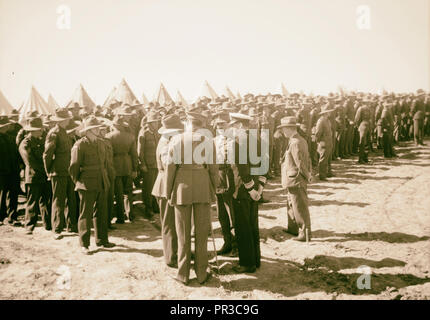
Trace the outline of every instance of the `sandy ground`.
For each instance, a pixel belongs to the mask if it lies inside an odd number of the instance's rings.
[[[372,164],[359,166],[352,160],[338,161],[333,164],[336,177],[327,182],[316,182],[309,186],[313,239],[309,244],[294,242],[283,230],[286,223],[286,197],[277,179],[268,185],[264,196],[272,202],[260,207],[260,223],[262,266],[254,275],[236,275],[231,271],[235,258],[219,257],[221,272],[202,287],[193,279],[187,288],[169,278],[176,272],[163,264],[161,237],[157,229],[141,216],[132,224],[121,225],[109,237],[118,246],[111,249],[97,249],[92,238],[93,255],[85,256],[80,253],[77,236],[70,235],[59,241],[53,240],[52,234],[38,227],[32,236],[25,236],[23,228],[0,226],[0,299],[430,299],[430,147],[417,148],[408,144],[398,148],[399,159],[384,160],[380,154],[371,156]],[[370,266],[370,289],[358,289],[357,282],[364,272],[359,266]],[[214,212],[212,217],[217,249],[223,246],[219,223]],[[211,264],[215,264],[212,240],[207,244],[211,252]]]

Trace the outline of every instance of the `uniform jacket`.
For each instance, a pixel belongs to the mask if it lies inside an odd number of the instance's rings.
[[[69,169],[70,175],[76,186],[75,190],[98,191],[106,191],[109,189],[110,185],[108,174],[108,161],[106,153],[106,145],[101,139],[97,139],[91,142],[88,138],[84,137],[82,139],[78,140],[72,148],[71,157],[71,161]]]
[[[370,128],[371,116],[371,112],[368,106],[362,106],[358,108],[355,118],[355,125],[358,127],[360,131],[366,130]]]
[[[45,143],[45,149],[43,155],[43,159],[45,170],[48,176],[48,177],[55,176],[69,176],[68,170],[70,162],[71,152],[72,146],[72,142],[65,129],[61,128],[61,127],[57,125],[48,132]]]
[[[234,164],[232,164],[232,168],[234,176],[235,191],[233,195],[234,199],[241,199],[252,200],[249,194],[250,191],[254,190],[258,191],[260,187],[260,184],[263,188],[267,180],[263,175],[254,175],[251,168],[258,168],[260,164],[251,164],[250,159],[249,153],[250,149],[249,144],[249,134],[247,134],[247,150],[248,154],[247,156],[246,163],[242,163],[240,156],[240,146],[238,137],[234,142],[234,146],[233,146],[235,155]],[[257,141],[257,153],[260,154],[261,152],[260,148],[260,143],[261,142]]]
[[[132,172],[137,171],[137,157],[136,144],[135,137],[131,133],[124,130],[120,130],[116,128],[105,137],[112,143],[113,157],[113,162],[116,176],[130,176]]]
[[[289,138],[289,143],[288,148],[285,155],[281,170],[282,174],[282,184],[283,188],[294,187],[308,183],[311,177],[311,163],[308,151],[308,146],[306,141],[303,137],[298,134],[296,134]]]
[[[0,133],[0,171],[0,175],[5,175],[16,174],[19,170],[19,165],[18,161],[19,155],[18,150],[15,143],[9,135]]]
[[[110,140],[103,138],[102,137],[101,141],[104,145],[105,146],[106,154],[107,171],[109,179],[111,185],[113,185],[116,176],[113,161],[113,149]]]
[[[191,156],[191,164],[185,164],[184,153],[184,145],[191,146],[193,151],[202,142],[205,137],[201,134],[188,131],[172,138],[169,144],[169,156],[174,159],[175,150],[181,150],[180,155],[175,163],[168,163],[166,169],[166,179],[165,192],[172,205],[190,205],[194,203],[212,203],[216,201],[216,190],[218,186],[218,167],[215,162],[215,153],[212,148],[212,154],[206,154],[201,165],[197,163],[195,158]],[[206,139],[212,139],[207,136]],[[208,141],[213,144],[212,140]]]
[[[321,117],[317,122],[315,134],[316,142],[324,146],[332,146],[332,131],[331,127],[330,120],[324,117]]]
[[[145,126],[139,133],[138,138],[137,151],[138,157],[140,164],[145,165],[148,169],[153,169],[157,168],[157,164],[156,153],[157,146],[160,139],[160,135],[156,132],[152,132],[149,127]]]
[[[415,100],[412,105],[411,109],[413,116],[413,120],[421,120],[425,118],[425,106],[423,102],[419,100]]]
[[[231,151],[234,146],[234,141],[233,141],[222,135],[218,135],[214,140],[216,151],[216,157],[218,166],[219,186],[218,185],[219,190],[223,190],[223,194],[231,197],[235,191],[235,184],[233,171],[228,161],[229,148]]]
[[[43,137],[39,138],[35,138],[30,134],[28,134],[21,143],[19,147],[19,151],[25,165],[25,184],[43,183],[47,181],[47,178],[43,162],[44,142]]]
[[[169,144],[171,137],[167,138],[165,137],[161,137],[158,143],[156,151],[156,158],[157,162],[158,174],[152,190],[152,195],[159,198],[167,198],[166,190],[165,186],[166,172],[167,160],[169,148]]]

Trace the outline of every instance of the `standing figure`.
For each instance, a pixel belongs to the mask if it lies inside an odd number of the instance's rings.
[[[46,230],[51,230],[51,187],[46,175],[43,162],[44,142],[45,144],[43,133],[44,127],[41,118],[33,118],[24,129],[28,133],[19,146],[19,151],[25,165],[25,181],[27,193],[27,203],[25,213],[25,222],[26,234],[32,234],[37,222],[39,214],[41,215],[44,226]]]
[[[115,222],[118,224],[123,224],[127,215],[129,221],[133,221],[133,197],[132,190],[133,180],[137,175],[137,157],[136,142],[134,136],[126,130],[127,125],[121,117],[121,112],[118,113],[113,121],[113,130],[105,136],[111,142],[113,153],[113,160],[115,175],[115,184],[114,188],[116,207],[115,205],[117,221]]]
[[[19,175],[20,169],[18,160],[19,154],[18,149],[15,142],[9,134],[9,130],[14,130],[12,125],[14,122],[10,120],[8,116],[0,116],[0,151],[1,155],[0,168],[0,224],[3,224],[3,220],[7,217],[8,219],[8,223],[13,226],[21,226],[21,223],[17,219],[18,194],[19,190],[17,190],[15,180],[16,175]]]
[[[325,106],[320,113],[320,117],[316,125],[316,131],[315,135],[316,141],[318,145],[317,150],[319,154],[319,161],[318,165],[319,173],[319,179],[324,182],[326,179],[334,176],[331,169],[332,151],[333,146],[332,141],[332,132],[329,117],[333,110]]]
[[[106,199],[107,190],[109,189],[108,163],[105,144],[99,138],[100,133],[99,130],[102,125],[94,116],[89,116],[84,122],[84,127],[81,131],[82,138],[74,144],[71,154],[71,160],[69,169],[72,180],[76,185],[76,189],[79,193],[80,199],[80,212],[78,225],[79,235],[79,242],[84,254],[91,254],[89,249],[91,230],[91,220],[94,227],[94,233],[97,246],[102,246],[108,249],[116,245],[108,241]]]
[[[267,180],[265,176],[266,172],[261,172],[255,167],[259,164],[251,164],[250,158],[253,156],[250,151],[250,147],[251,143],[256,143],[258,148],[259,141],[250,141],[251,136],[249,130],[251,117],[238,113],[230,113],[231,120],[230,125],[235,140],[233,149],[235,154],[233,168],[235,187],[235,191],[233,195],[233,206],[235,221],[236,238],[238,247],[239,261],[238,265],[234,266],[233,270],[238,273],[254,273],[261,265],[260,239],[259,232],[258,212],[259,200],[261,199],[265,184]],[[246,160],[242,159],[243,155],[247,155]],[[262,153],[261,159],[266,159]],[[258,149],[254,147],[253,150]]]
[[[165,193],[169,202],[175,209],[175,221],[178,240],[178,272],[175,280],[187,285],[189,280],[191,264],[191,227],[193,219],[195,232],[195,248],[194,267],[198,283],[203,284],[211,277],[207,270],[208,265],[207,242],[210,230],[211,204],[216,201],[215,192],[218,185],[218,170],[215,163],[212,138],[202,133],[206,120],[200,113],[188,112],[188,122],[187,131],[172,138],[169,148],[169,157],[174,160],[169,162],[166,169],[166,178]],[[212,147],[212,153],[205,148],[198,153],[201,142]]]
[[[152,190],[152,195],[157,199],[160,212],[161,230],[163,245],[163,250],[165,262],[169,267],[176,268],[178,267],[178,241],[175,223],[175,209],[168,202],[165,186],[166,180],[166,168],[168,164],[168,149],[169,143],[173,137],[181,133],[184,127],[178,115],[175,114],[171,115],[166,115],[162,120],[162,126],[158,132],[161,136],[157,146],[156,155],[158,174]]]
[[[280,127],[285,137],[289,139],[288,148],[285,155],[285,161],[282,167],[282,185],[288,192],[291,207],[292,215],[288,211],[289,220],[288,231],[297,236],[294,240],[299,241],[309,241],[311,237],[311,225],[307,192],[307,185],[311,180],[312,174],[312,167],[310,159],[306,140],[297,133],[296,117],[287,117],[282,120]]]
[[[61,233],[66,226],[68,232],[77,232],[77,221],[75,220],[76,204],[76,200],[74,190],[74,184],[70,177],[68,170],[70,163],[72,145],[72,141],[66,130],[72,116],[67,109],[57,109],[55,115],[51,117],[51,121],[55,122],[55,126],[48,132],[45,143],[45,149],[43,155],[43,160],[46,173],[51,182],[53,195],[52,200],[52,230],[54,233],[54,238],[58,240],[62,238]]]
[[[145,212],[148,217],[152,217],[155,211],[159,209],[153,207],[157,206],[155,199],[151,194],[158,172],[157,166],[156,151],[160,136],[158,132],[160,125],[160,119],[158,113],[154,112],[150,112],[146,118],[146,123],[139,133],[137,147],[137,154],[141,172],[142,172],[143,180],[142,196],[145,207]]]

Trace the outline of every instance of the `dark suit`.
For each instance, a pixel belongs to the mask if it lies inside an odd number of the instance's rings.
[[[259,190],[260,186],[264,186],[266,179],[264,176],[252,175],[251,169],[257,165],[252,165],[249,161],[249,154],[247,163],[240,163],[239,151],[240,149],[238,141],[235,141],[235,163],[232,167],[235,181],[235,191],[233,195],[233,205],[235,220],[235,228],[238,247],[239,259],[239,265],[243,267],[252,268],[259,268],[261,263],[260,241],[258,215],[258,202],[252,199],[249,192]],[[249,134],[246,141],[240,141],[248,144],[247,151],[249,152]]]

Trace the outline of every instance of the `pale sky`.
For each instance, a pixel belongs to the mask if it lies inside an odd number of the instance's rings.
[[[322,93],[336,90],[338,85],[357,90],[379,91],[382,87],[395,91],[414,91],[420,88],[430,89],[430,0],[241,0],[96,0],[0,0],[0,89],[12,104],[17,108],[29,93],[33,84],[46,100],[50,92],[60,105],[64,105],[81,82],[96,103],[102,104],[111,90],[124,77],[140,100],[143,91],[150,100],[162,81],[175,100],[178,88],[186,99],[192,99],[201,93],[203,82],[207,79],[218,94],[226,94],[224,89],[227,84],[234,92],[279,93],[282,81],[290,91]],[[57,6],[67,4],[71,9],[71,30],[57,30]],[[356,7],[364,4],[370,6],[371,30],[358,30]]]

